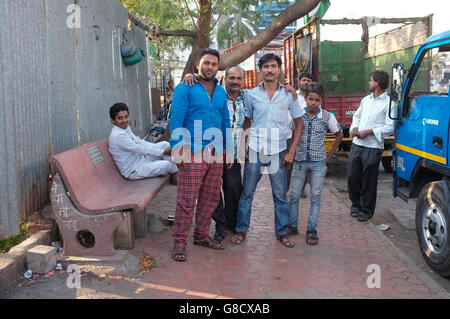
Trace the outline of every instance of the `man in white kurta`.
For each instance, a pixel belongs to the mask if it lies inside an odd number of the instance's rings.
[[[171,149],[169,143],[165,141],[157,143],[150,143],[141,139],[134,134],[129,126],[129,114],[128,107],[122,103],[118,103],[111,106],[110,113],[111,120],[114,125],[109,138],[109,150],[121,174],[127,179],[134,180],[172,174],[177,172],[177,167],[170,157]]]

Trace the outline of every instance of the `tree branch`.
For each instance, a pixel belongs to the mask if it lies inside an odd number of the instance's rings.
[[[216,3],[212,8],[212,12],[215,12],[216,8],[219,4],[219,3],[223,2],[221,0],[217,0]]]
[[[221,58],[220,69],[225,69],[228,65],[238,64],[246,59],[263,47],[279,34],[280,34],[285,27],[311,11],[316,7],[320,0],[305,0],[297,2],[293,5],[289,7],[271,22],[269,26],[255,37],[237,49],[228,54],[223,55]]]
[[[188,30],[162,30],[162,29],[158,31],[158,34],[165,36],[180,36],[196,38],[197,36],[197,35],[194,31]]]
[[[414,23],[422,21],[426,21],[428,20],[428,16],[426,17],[422,17],[400,18],[375,18],[376,23],[383,24],[403,24]],[[320,23],[323,24],[335,25],[344,24],[361,24],[361,21],[366,20],[370,17],[363,17],[359,19],[349,19],[345,18],[341,19],[334,19],[320,20]]]
[[[214,28],[220,19],[222,15],[222,13],[221,13],[213,24],[211,28],[211,29],[215,29]]]
[[[427,23],[429,20],[429,16],[425,17],[421,17],[401,18],[386,18],[367,17],[363,17],[359,19],[349,19],[345,18],[341,19],[337,19],[321,20],[320,22],[321,24],[336,25],[354,24],[358,25],[358,24],[362,26],[363,31],[361,39],[363,44],[362,47],[364,53],[368,53],[369,41],[369,31],[368,20],[369,18],[373,21],[378,24],[409,24],[413,23],[422,22]]]
[[[196,23],[195,23],[193,15],[190,9],[186,0],[184,0],[184,2],[191,18],[193,25],[194,29],[196,27]]]
[[[150,26],[137,17],[131,13],[129,11],[128,16],[131,22],[133,23],[137,26],[146,31],[153,34],[154,33],[161,35],[168,36],[182,36],[196,38],[197,36],[195,32],[190,30],[165,30]]]

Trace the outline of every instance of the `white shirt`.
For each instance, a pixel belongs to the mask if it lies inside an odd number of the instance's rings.
[[[353,143],[360,146],[372,148],[384,149],[384,138],[389,135],[394,131],[394,121],[389,118],[389,105],[390,99],[386,92],[375,98],[373,93],[363,98],[359,107],[353,116],[352,124],[350,128],[350,133],[356,126],[359,131],[369,129],[373,129],[374,135],[367,136],[364,140],[357,137],[353,138]]]
[[[297,100],[299,105],[302,110],[307,107],[306,101],[303,95],[300,90],[297,90],[297,94],[298,98]]]
[[[284,88],[280,84],[271,100],[265,91],[261,83],[255,88],[249,91],[245,96],[244,104],[245,106],[245,117],[252,119],[249,137],[249,148],[257,152],[260,152],[265,155],[271,155],[280,153],[287,148],[287,138],[290,131],[288,117],[289,112],[294,119],[302,116],[304,112],[293,98],[291,94],[287,94]]]
[[[129,125],[126,130],[121,128],[114,126],[109,137],[109,150],[113,158],[121,173],[125,178],[129,178],[134,171],[145,162],[148,161],[148,156],[152,156],[154,160],[162,159],[164,151],[165,150],[154,146],[155,144],[147,142],[134,135]]]

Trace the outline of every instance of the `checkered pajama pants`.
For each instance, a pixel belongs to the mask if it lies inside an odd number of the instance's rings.
[[[177,206],[175,216],[175,220],[172,229],[172,235],[174,239],[174,245],[186,245],[187,239],[191,226],[194,213],[194,209],[197,199],[197,205],[195,217],[194,240],[202,240],[209,236],[209,230],[211,222],[211,217],[219,203],[222,181],[223,163],[218,163],[214,162],[209,164],[205,162],[197,163],[185,163],[183,167],[179,169],[178,175],[177,198]]]

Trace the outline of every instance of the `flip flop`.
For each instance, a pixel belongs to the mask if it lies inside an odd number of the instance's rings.
[[[217,250],[221,250],[225,249],[225,246],[220,242],[218,242],[214,240],[210,237],[209,236],[204,239],[205,240],[198,241],[200,240],[194,240],[194,245],[206,247]]]

